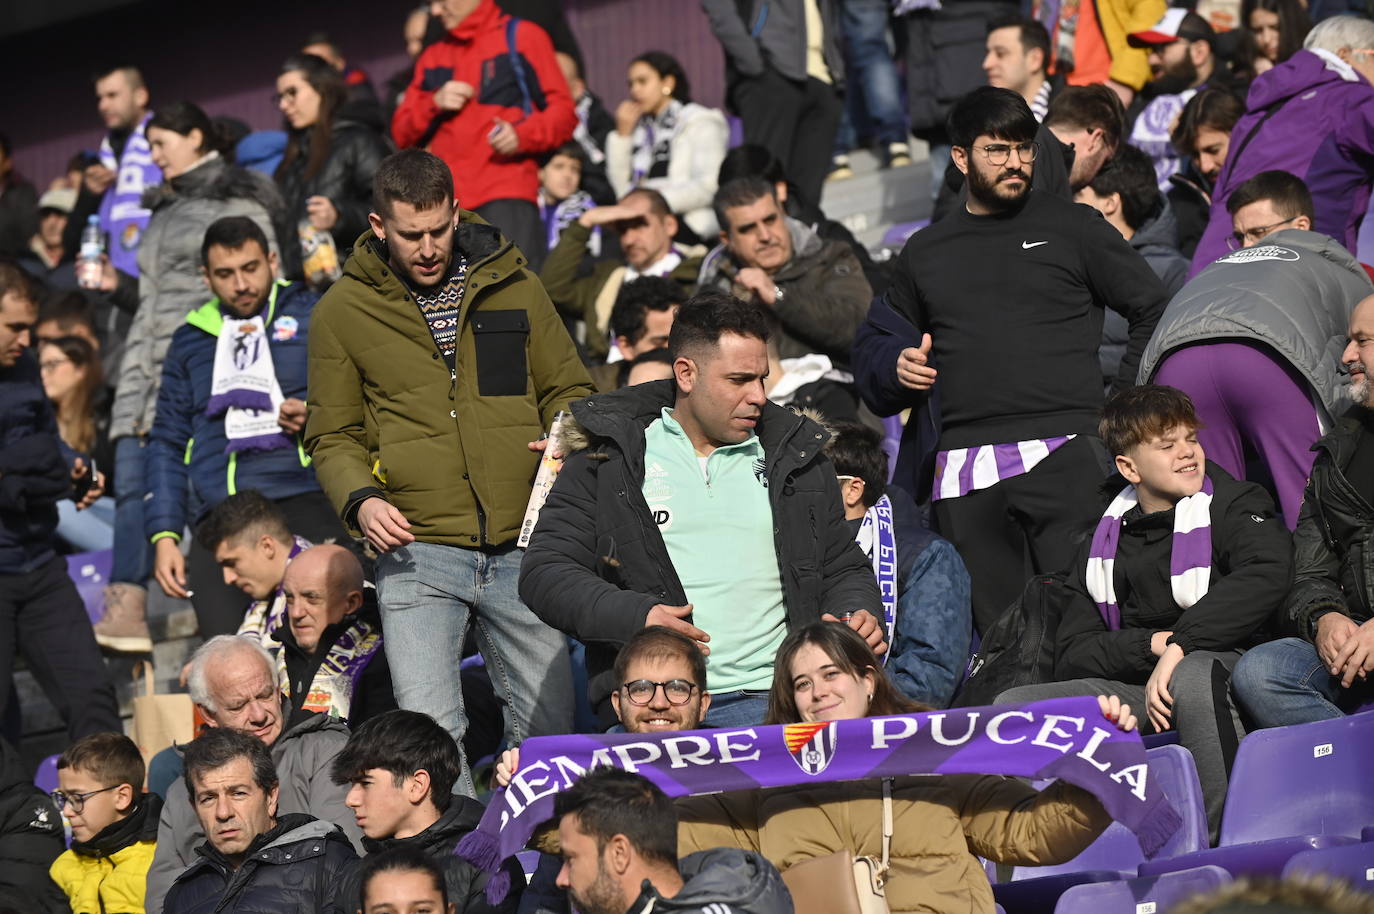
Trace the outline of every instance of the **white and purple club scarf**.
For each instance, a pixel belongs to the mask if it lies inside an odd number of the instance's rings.
[[[1182,610],[1190,608],[1207,593],[1210,580],[1212,554],[1210,516],[1213,488],[1210,478],[1204,476],[1202,491],[1178,501],[1174,509],[1174,524],[1170,571],[1171,589],[1176,603]],[[1109,631],[1120,630],[1121,624],[1114,584],[1114,565],[1120,537],[1121,519],[1138,501],[1135,487],[1129,484],[1111,502],[1094,532],[1086,568],[1086,585]]]
[[[893,647],[898,598],[898,557],[891,499],[885,493],[865,513],[855,540],[871,561],[884,607],[884,624],[888,649],[879,659],[885,665]]]
[[[223,414],[226,439],[226,453],[274,450],[291,446],[292,440],[278,424],[278,413],[284,398],[276,377],[264,317],[260,313],[250,318],[223,315],[213,364],[211,394],[204,414],[212,418]],[[268,314],[274,312],[276,288],[274,284]]]
[[[574,734],[530,738],[520,745],[520,768],[507,787],[495,793],[477,827],[462,838],[454,852],[490,875],[485,892],[490,903],[499,903],[509,889],[509,874],[499,866],[523,847],[538,827],[553,815],[556,796],[592,768],[607,766],[638,773],[657,785],[668,797],[922,774],[984,774],[1068,781],[1095,795],[1110,815],[1134,832],[1146,857],[1155,856],[1182,822],[1150,771],[1138,731],[1123,732],[1104,719],[1095,698],[1073,698],[833,721],[642,734]]]
[[[932,500],[961,497],[1031,471],[1039,463],[1076,436],[1068,435],[1014,442],[984,445],[941,451],[936,455]]]

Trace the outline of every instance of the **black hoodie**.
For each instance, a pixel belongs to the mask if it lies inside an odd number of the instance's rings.
[[[68,900],[48,876],[49,868],[65,848],[61,818],[51,799],[33,784],[17,751],[5,739],[0,739],[0,862],[0,906],[33,914],[63,914],[70,911]]]
[[[438,862],[444,870],[449,898],[463,914],[512,914],[517,910],[526,881],[521,867],[514,857],[502,863],[511,878],[511,889],[500,904],[493,906],[486,901],[485,892],[488,876],[464,859],[455,855],[455,847],[462,837],[476,828],[485,808],[475,799],[454,795],[448,808],[437,821],[419,834],[405,838],[362,839],[368,856],[399,847],[415,847]],[[352,912],[360,909],[361,874],[362,860],[340,880],[334,901],[338,910]]]

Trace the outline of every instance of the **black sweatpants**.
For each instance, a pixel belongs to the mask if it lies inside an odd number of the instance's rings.
[[[67,572],[66,560],[58,556],[31,572],[0,575],[0,710],[10,703],[15,655],[21,652],[35,678],[66,724],[70,741],[98,732],[123,732],[118,710],[115,688],[94,637],[91,622],[80,597]]]
[[[223,573],[209,550],[193,539],[187,558],[188,587],[193,593],[191,601],[197,618],[200,636],[206,639],[221,634],[234,634],[238,629],[251,600],[241,589],[225,583]],[[334,542],[354,552],[362,563],[369,580],[372,576],[371,562],[366,559],[359,544],[351,537],[325,494],[321,492],[310,492],[277,500],[276,505],[283,511],[291,533],[304,538],[315,544]]]
[[[1094,436],[1079,435],[1052,453],[1027,473],[960,497],[934,501],[939,532],[954,544],[970,573],[975,627],[983,633],[1019,595],[1033,574],[1067,571],[1083,535],[1090,533],[1101,514],[1099,487],[1110,471],[1111,462],[1102,441]]]
[[[832,151],[842,112],[841,95],[833,86],[809,76],[805,82],[795,82],[784,77],[770,67],[758,77],[740,77],[730,88],[731,103],[743,121],[746,143],[760,145],[768,149],[783,165],[785,173],[810,204],[819,205],[823,183],[830,166]]]
[[[527,267],[536,274],[541,269],[547,253],[547,232],[538,206],[531,201],[512,198],[492,200],[474,209],[485,220],[500,230],[503,235],[516,244],[527,260]]]

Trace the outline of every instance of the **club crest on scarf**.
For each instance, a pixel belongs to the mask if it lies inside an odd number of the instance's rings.
[[[785,725],[783,734],[789,753],[798,766],[809,775],[818,775],[826,769],[835,755],[836,741],[836,728],[833,721],[820,723],[806,723]]]
[[[258,361],[262,340],[258,326],[250,322],[240,324],[234,338],[233,355],[234,366],[241,372]]]

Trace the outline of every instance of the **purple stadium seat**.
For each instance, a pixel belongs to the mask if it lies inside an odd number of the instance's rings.
[[[890,247],[901,248],[913,234],[930,224],[929,218],[911,222],[894,224],[885,232],[882,243],[883,247]]]
[[[1100,883],[1083,884],[1069,889],[1062,895],[1055,909],[1055,914],[1098,914],[1102,912],[1148,912],[1152,914],[1166,914],[1172,907],[1196,894],[1211,891],[1230,883],[1233,877],[1225,870],[1215,866],[1205,866],[1159,876]]]
[[[1367,760],[1374,749],[1374,715],[1356,715],[1335,720],[1257,731],[1243,739],[1232,772],[1218,848],[1140,865],[1141,876],[1208,864],[1223,866],[1234,875],[1278,875],[1293,854],[1356,843],[1366,824],[1374,820],[1374,792],[1368,789]]]
[[[1135,875],[1136,867],[1145,859],[1138,840],[1124,825],[1113,823],[1087,849],[1067,863],[1040,867],[1016,867],[1012,872],[1011,881],[993,886],[997,897],[1013,914],[1053,910],[1056,901],[1065,890],[1076,885],[1118,880]],[[1190,752],[1181,746],[1168,745],[1146,751],[1150,772],[1182,817],[1184,823],[1159,852],[1158,859],[1197,851],[1207,846],[1207,824],[1195,763]]]
[[[82,599],[89,617],[93,623],[103,616],[104,606],[103,589],[108,584],[112,565],[112,549],[97,552],[79,553],[66,556],[68,572]]]
[[[1180,742],[1177,730],[1172,730],[1142,735],[1142,742],[1147,749],[1151,749],[1167,745],[1179,745]]]
[[[57,770],[57,762],[60,755],[52,755],[43,759],[40,763],[34,777],[34,785],[47,794],[58,789],[59,785]]]
[[[1359,843],[1326,849],[1304,851],[1293,856],[1284,867],[1282,874],[1286,878],[1300,873],[1331,875],[1348,882],[1355,888],[1368,892],[1374,892],[1374,844]]]

